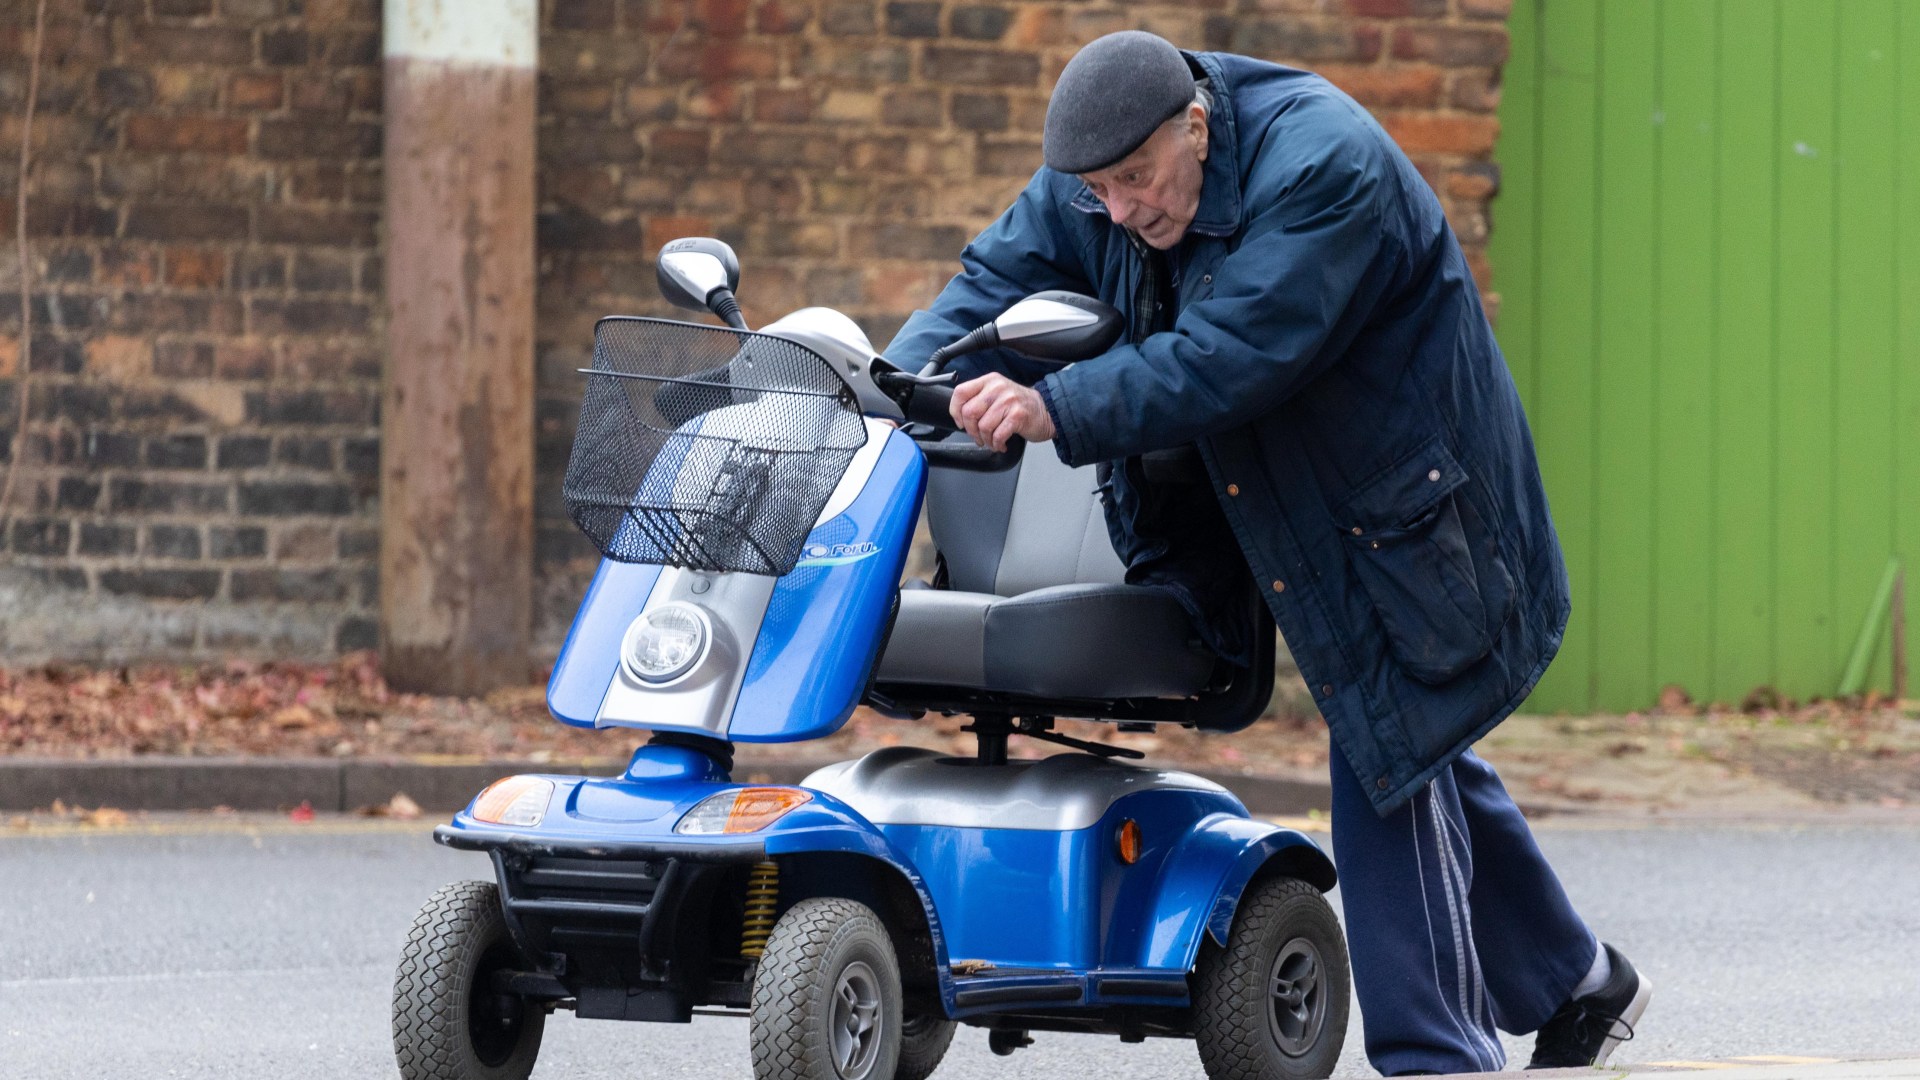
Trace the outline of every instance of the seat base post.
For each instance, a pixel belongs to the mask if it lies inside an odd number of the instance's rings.
[[[983,765],[1005,765],[1008,759],[1008,740],[1015,730],[1010,716],[1003,714],[980,713],[975,715],[972,723],[962,728],[963,732],[975,733],[977,737],[976,761]]]

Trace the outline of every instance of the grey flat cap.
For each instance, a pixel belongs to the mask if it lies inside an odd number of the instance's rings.
[[[1081,49],[1067,64],[1051,96],[1044,125],[1043,156],[1048,167],[1063,173],[1083,173],[1110,166],[1139,148],[1158,127],[1194,100],[1196,81],[1184,57],[1171,42],[1144,31],[1122,31],[1102,36]]]

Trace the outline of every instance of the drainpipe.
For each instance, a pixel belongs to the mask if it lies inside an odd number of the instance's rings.
[[[532,615],[533,337],[537,0],[384,0],[384,143],[387,351],[383,392],[380,573],[382,661],[390,683],[405,691],[475,694],[528,679]]]

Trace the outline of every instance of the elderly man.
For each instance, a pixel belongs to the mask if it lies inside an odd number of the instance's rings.
[[[1151,33],[1121,32],[1092,42],[1067,65],[1049,102],[1041,168],[1011,208],[962,252],[963,272],[891,342],[888,357],[908,367],[1028,293],[1059,287],[1099,296],[1128,316],[1128,339],[1101,358],[1052,371],[1002,351],[963,361],[952,414],[979,443],[1000,449],[1015,437],[1046,442],[1070,465],[1101,464],[1111,535],[1132,580],[1172,589],[1222,656],[1244,659],[1250,646],[1230,633],[1256,594],[1270,609],[1331,730],[1333,842],[1369,1059],[1385,1075],[1499,1070],[1505,1059],[1496,1031],[1538,1032],[1531,1067],[1597,1065],[1630,1033],[1648,998],[1649,982],[1580,920],[1493,770],[1468,749],[1527,696],[1559,646],[1569,609],[1567,582],[1522,410],[1461,251],[1432,192],[1379,126],[1350,98],[1314,74],[1228,54],[1186,54]]]

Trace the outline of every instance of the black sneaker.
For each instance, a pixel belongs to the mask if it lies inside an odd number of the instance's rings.
[[[1598,991],[1566,1003],[1539,1030],[1528,1069],[1588,1067],[1603,1065],[1616,1047],[1634,1036],[1633,1026],[1643,1013],[1651,995],[1651,985],[1614,946],[1603,944],[1611,965],[1610,977]]]

